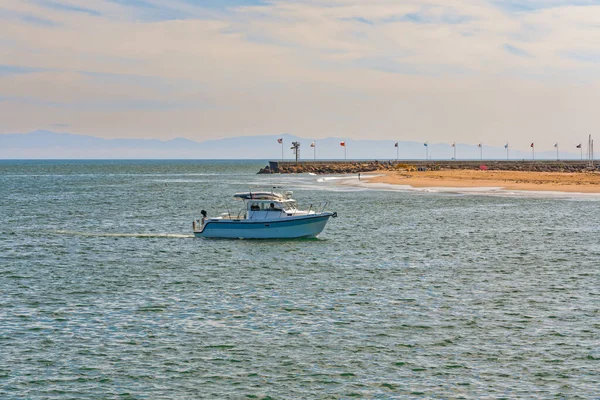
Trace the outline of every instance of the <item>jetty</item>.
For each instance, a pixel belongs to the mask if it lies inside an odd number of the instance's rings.
[[[546,172],[565,172],[570,173],[596,171],[598,167],[588,160],[461,160],[391,160],[387,161],[373,160],[320,160],[316,161],[269,161],[269,164],[257,173],[261,174],[282,173],[282,174],[299,173],[332,174],[349,174],[363,172],[386,171],[417,171],[462,169],[463,170],[492,170]]]

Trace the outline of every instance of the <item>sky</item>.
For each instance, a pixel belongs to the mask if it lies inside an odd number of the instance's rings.
[[[416,141],[478,143],[500,146],[509,141],[513,147],[526,149],[533,140],[540,150],[551,149],[555,142],[575,146],[600,128],[600,0],[504,0],[292,0],[0,0],[0,133],[16,133],[44,129],[109,138],[155,138],[165,140],[182,137],[199,141],[229,137],[288,133],[302,137],[325,138],[411,140]]]

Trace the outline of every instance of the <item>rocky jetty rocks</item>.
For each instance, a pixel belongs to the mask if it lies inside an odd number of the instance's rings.
[[[491,170],[545,172],[562,172],[569,173],[584,172],[596,169],[584,161],[485,161],[440,161],[434,162],[418,161],[414,162],[400,161],[350,161],[346,162],[340,161],[327,162],[323,161],[306,161],[298,163],[286,162],[272,162],[257,173],[266,174],[276,173],[289,174],[312,173],[321,175],[330,174],[355,174],[361,172],[388,171],[423,171],[456,169],[471,170]]]

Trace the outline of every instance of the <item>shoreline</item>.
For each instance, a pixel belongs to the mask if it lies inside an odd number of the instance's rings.
[[[376,183],[383,184],[409,186],[413,188],[455,188],[459,189],[472,188],[499,188],[504,191],[516,190],[521,191],[528,191],[578,193],[589,193],[600,194],[600,174],[592,172],[540,172],[518,171],[487,171],[465,170],[446,170],[419,172],[397,171],[382,170],[360,176],[367,185]]]

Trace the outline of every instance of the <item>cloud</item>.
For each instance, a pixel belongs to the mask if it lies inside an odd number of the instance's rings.
[[[508,52],[517,56],[528,57],[532,56],[527,52],[517,47],[513,46],[509,44],[504,44],[504,49]]]
[[[227,136],[263,134],[290,131],[301,135],[362,137],[472,141],[501,142],[532,135],[532,141],[549,135],[561,141],[567,135],[584,134],[595,118],[587,102],[598,103],[599,72],[596,67],[599,31],[600,8],[591,1],[550,1],[495,2],[479,0],[372,0],[368,2],[353,0],[248,1],[204,2],[155,0],[121,1],[47,0],[0,0],[0,92],[4,99],[1,114],[4,132],[26,131],[50,126],[59,119],[73,132],[111,137],[136,136],[164,138],[183,136],[198,140]]]

